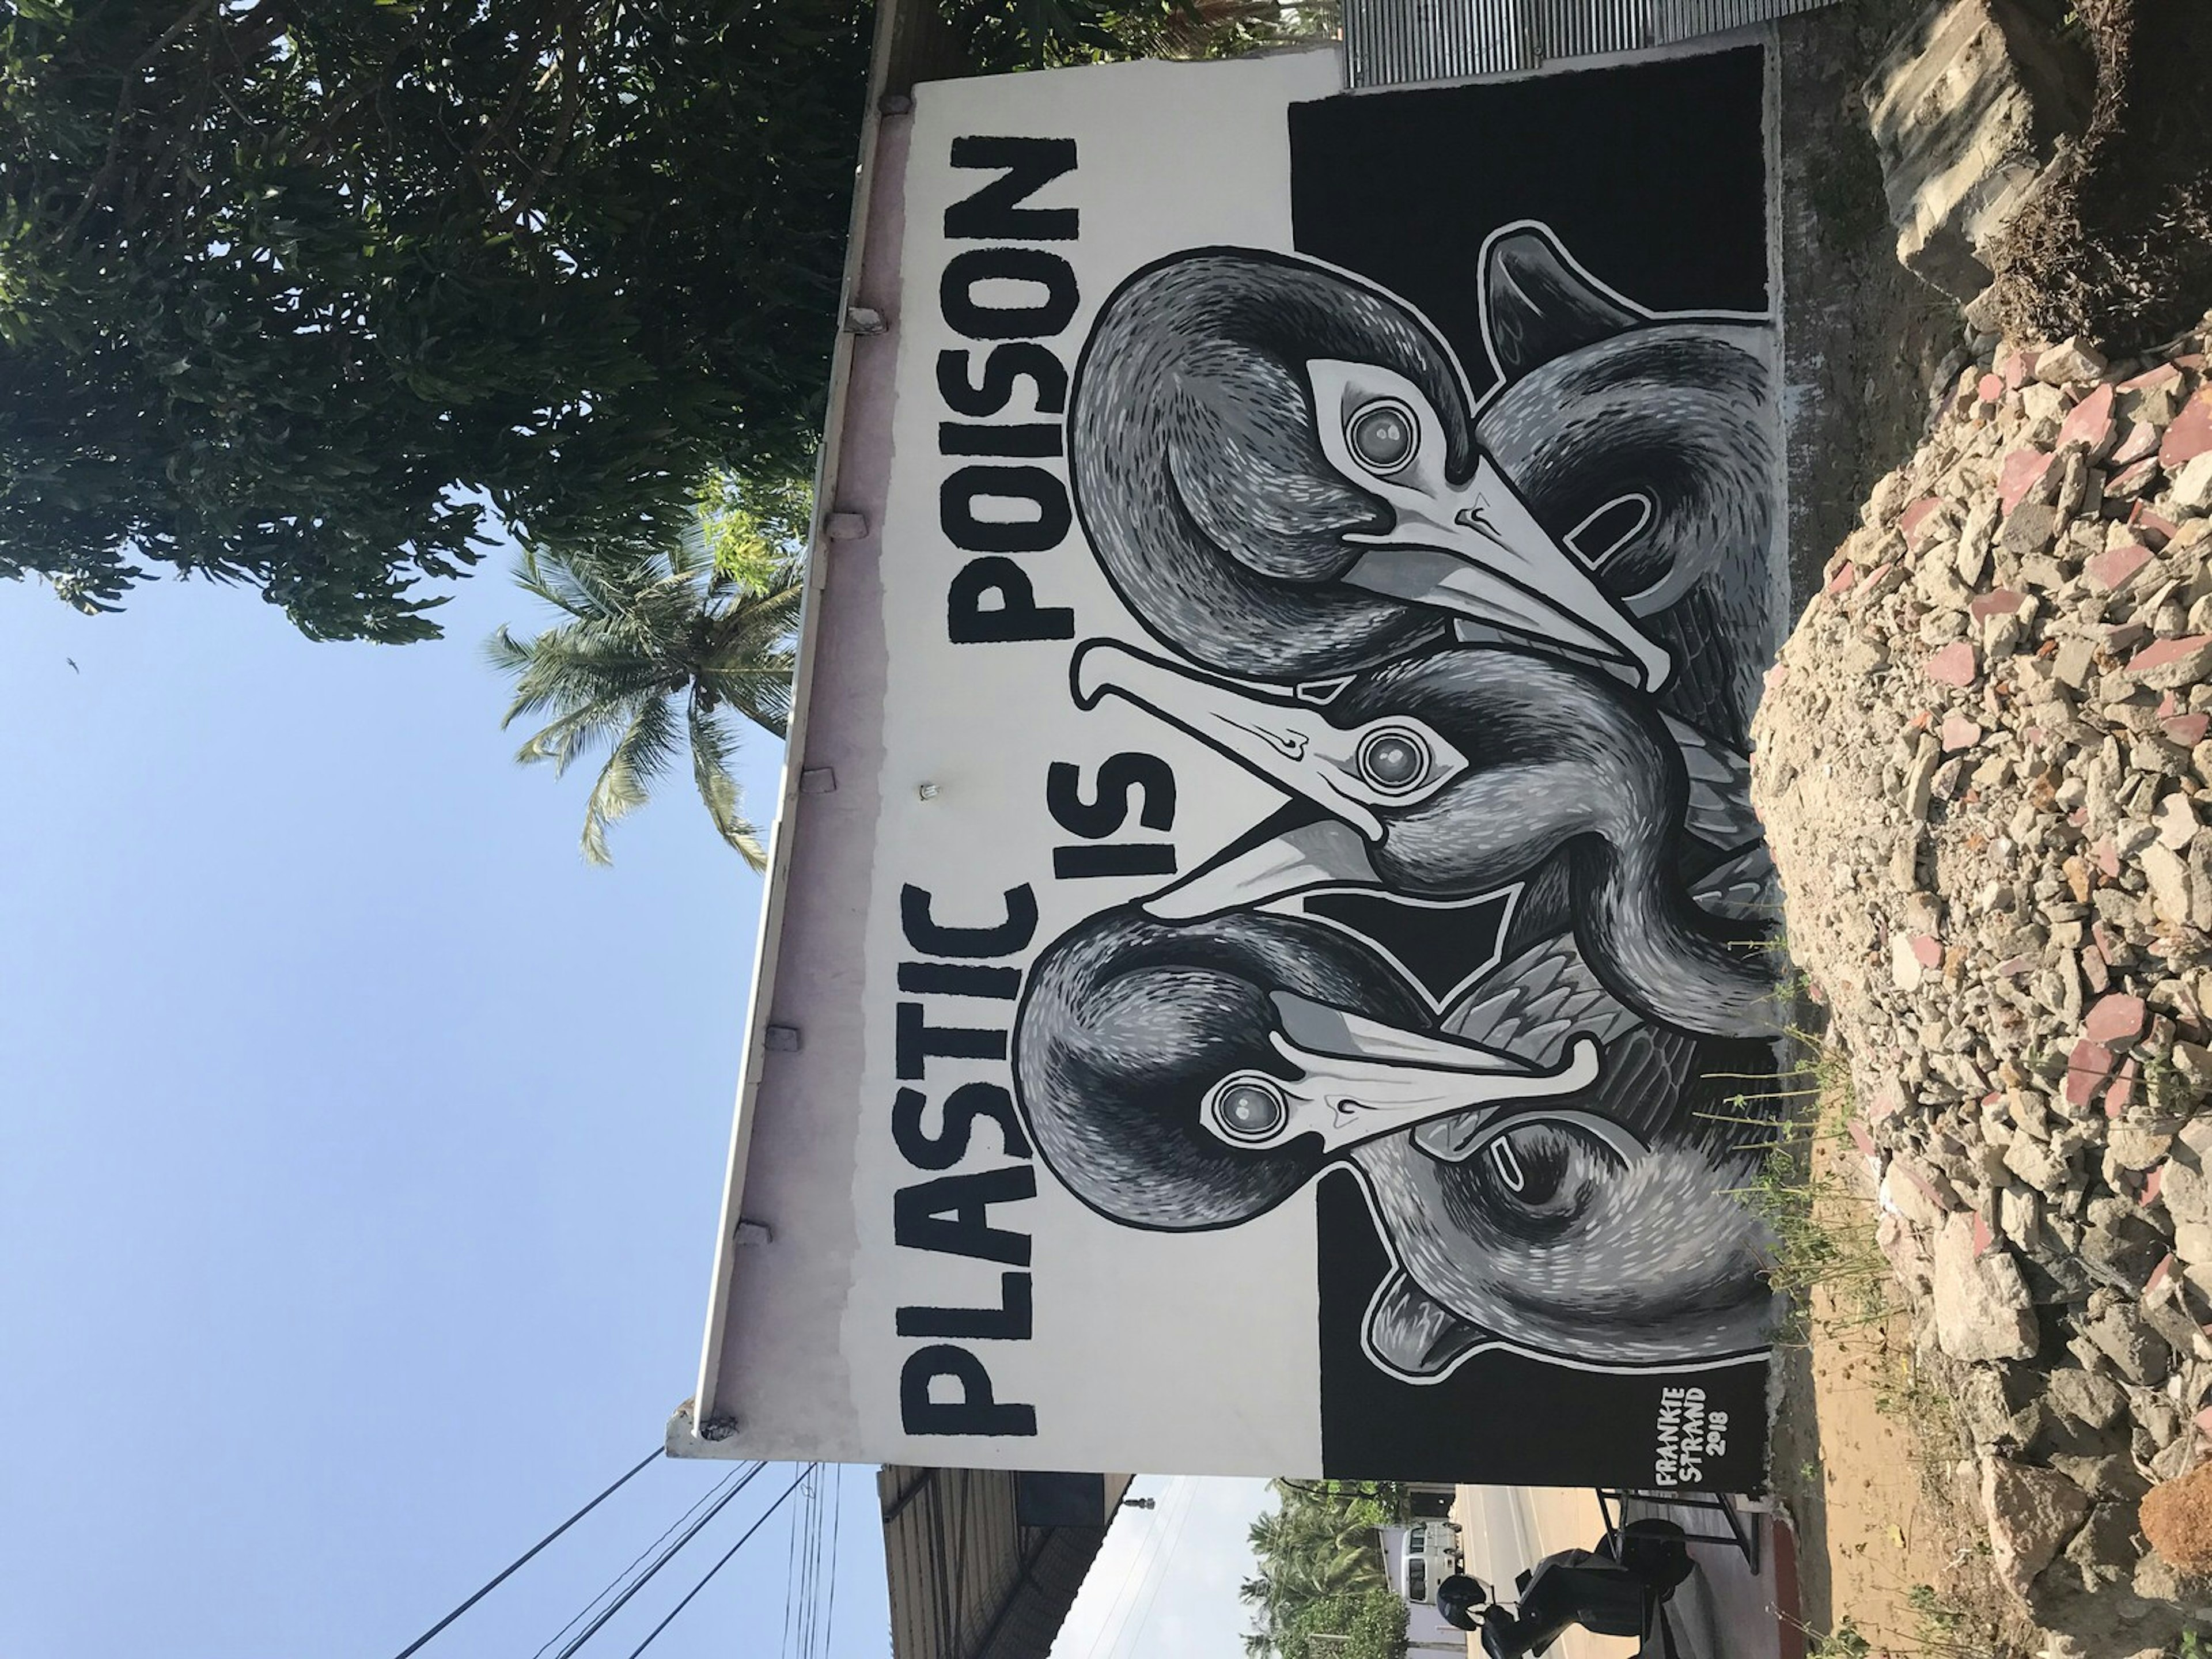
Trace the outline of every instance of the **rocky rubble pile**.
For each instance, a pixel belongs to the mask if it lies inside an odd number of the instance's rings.
[[[1851,1131],[1881,1176],[1881,1238],[1933,1344],[1965,1369],[1960,1391],[1998,1573],[2049,1628],[2097,1636],[2094,1651],[2124,1653],[2165,1644],[2185,1619],[2212,1618],[2212,1589],[2144,1550],[2136,1504],[2151,1485],[2194,1466],[2212,1416],[2212,383],[2200,334],[2148,359],[2110,364],[2078,342],[2033,351],[1996,345],[1962,374],[1917,458],[1881,482],[1771,672],[1755,732],[1754,790],[1786,892],[1790,945],[1848,1048],[1859,1116]]]

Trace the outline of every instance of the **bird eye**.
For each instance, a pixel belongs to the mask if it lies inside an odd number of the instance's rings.
[[[1419,787],[1428,777],[1432,763],[1429,745],[1419,734],[1401,728],[1386,727],[1369,732],[1361,741],[1355,754],[1355,764],[1362,779],[1372,788],[1385,795],[1401,795]]]
[[[1207,1103],[1215,1124],[1225,1139],[1247,1144],[1262,1143],[1278,1134],[1289,1120],[1289,1105],[1282,1091],[1270,1082],[1246,1076],[1230,1079],[1216,1088]]]
[[[1488,1195],[1486,1209],[1502,1225],[1531,1237],[1552,1236],[1586,1210],[1607,1182],[1626,1167],[1621,1152],[1578,1125],[1538,1120],[1510,1127],[1484,1146],[1481,1159],[1465,1166]]]
[[[1525,1192],[1528,1180],[1509,1137],[1502,1135],[1492,1142],[1489,1149],[1498,1176],[1505,1186],[1516,1194]]]
[[[1418,447],[1419,426],[1411,409],[1395,398],[1382,398],[1365,404],[1349,416],[1345,428],[1347,447],[1363,466],[1377,476],[1388,476],[1403,469],[1413,459]]]

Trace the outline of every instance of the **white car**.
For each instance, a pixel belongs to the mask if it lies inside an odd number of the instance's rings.
[[[1464,1558],[1461,1528],[1449,1520],[1426,1520],[1413,1523],[1405,1543],[1404,1578],[1407,1600],[1416,1604],[1434,1605],[1435,1589],[1445,1580],[1464,1571]]]

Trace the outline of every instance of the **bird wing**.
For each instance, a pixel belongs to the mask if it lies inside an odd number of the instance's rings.
[[[1454,1036],[1548,1066],[1557,1065],[1570,1039],[1581,1035],[1596,1040],[1605,1053],[1600,1079],[1587,1092],[1550,1103],[1597,1113],[1621,1124],[1647,1143],[1674,1118],[1699,1058],[1701,1038],[1648,1022],[1614,997],[1590,969],[1571,932],[1561,931],[1522,949],[1481,980],[1442,1024]],[[1695,884],[1692,895],[1707,912],[1735,921],[1769,918],[1775,901],[1772,866],[1763,844],[1755,844],[1717,866]]]
[[[1768,636],[1763,605],[1753,593],[1759,572],[1741,568],[1753,562],[1747,554],[1698,585],[1662,613],[1644,619],[1644,627],[1670,650],[1678,672],[1657,699],[1668,719],[1694,724],[1740,751],[1747,741],[1751,715],[1757,704],[1767,658],[1756,644]]]
[[[1662,717],[1683,760],[1690,792],[1684,824],[1692,833],[1721,848],[1734,849],[1760,840],[1762,830],[1749,802],[1749,761],[1739,747],[1717,738],[1690,721],[1666,713]]]
[[[1587,1091],[1546,1103],[1553,1109],[1585,1111],[1610,1119],[1647,1144],[1671,1121],[1696,1058],[1698,1040],[1690,1034],[1650,1024],[1611,995],[1589,970],[1570,936],[1563,936],[1505,964],[1446,1019],[1444,1030],[1465,1040],[1502,1049],[1543,1066],[1555,1065],[1569,1041],[1577,1036],[1595,1038],[1604,1051],[1599,1079]]]
[[[1497,1342],[1495,1334],[1461,1317],[1417,1286],[1403,1270],[1395,1270],[1378,1291],[1368,1311],[1364,1336],[1370,1356],[1384,1369],[1412,1379],[1432,1379],[1444,1376],[1478,1346]]]

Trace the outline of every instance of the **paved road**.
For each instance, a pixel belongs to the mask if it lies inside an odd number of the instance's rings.
[[[1602,1522],[1594,1493],[1583,1489],[1462,1486],[1452,1513],[1465,1531],[1469,1570],[1502,1596],[1512,1597],[1515,1576],[1546,1554],[1565,1547],[1589,1547],[1602,1533]],[[1697,1569],[1669,1607],[1681,1659],[1779,1659],[1781,1631],[1773,1608],[1772,1551],[1765,1552],[1762,1577],[1753,1578],[1741,1555],[1734,1550],[1700,1543],[1692,1547]],[[1632,1639],[1595,1637],[1577,1629],[1567,1632],[1546,1659],[1633,1659],[1638,1646]],[[1674,1516],[1693,1532],[1712,1529],[1711,1516]],[[1480,1642],[1470,1640],[1469,1653],[1480,1659]],[[1631,1514],[1669,1512],[1639,1509]]]

